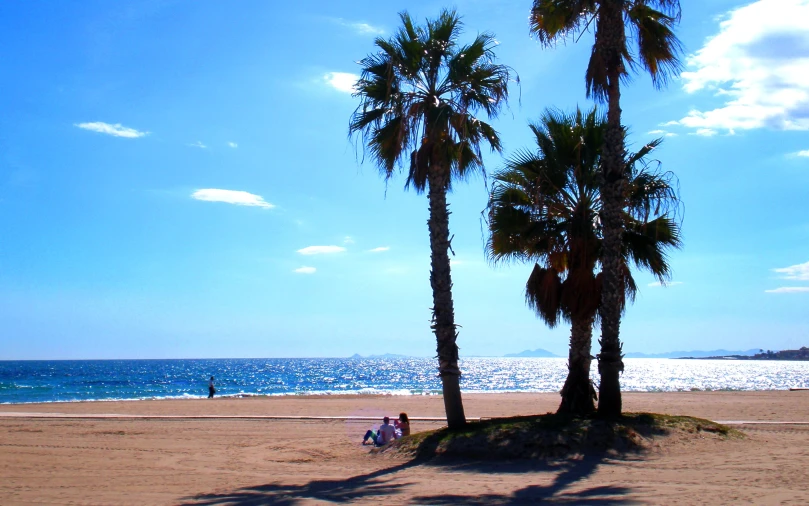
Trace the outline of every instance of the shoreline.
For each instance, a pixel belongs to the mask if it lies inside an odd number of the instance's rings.
[[[353,392],[337,391],[277,393],[257,393],[243,392],[231,394],[217,394],[214,399],[286,398],[310,399],[327,398],[384,397],[442,397],[441,389],[425,392],[407,392],[403,390],[370,392],[358,391]],[[106,398],[55,400],[12,402],[0,402],[0,406],[22,406],[42,404],[107,403],[126,402],[148,402],[209,400],[207,394],[184,394],[180,395],[122,398]],[[668,394],[691,393],[732,393],[755,392],[786,392],[809,391],[809,387],[783,387],[767,389],[736,389],[732,388],[718,389],[674,389],[622,390],[622,394]],[[487,391],[475,390],[468,391],[462,390],[462,395],[512,395],[559,394],[559,390],[542,390],[491,390]]]
[[[22,412],[43,413],[47,412],[101,414],[182,415],[189,416],[203,415],[356,416],[381,413],[395,415],[400,411],[407,411],[411,416],[444,417],[443,397],[438,395],[336,394],[332,395],[294,395],[202,398],[173,398],[93,401],[89,400],[7,404],[0,404],[0,412]],[[763,415],[766,411],[795,413],[794,421],[809,420],[809,390],[761,390],[748,391],[623,392],[624,411],[690,415],[711,419],[761,420],[774,419]],[[463,393],[468,418],[529,415],[556,411],[561,398],[559,392],[521,392],[491,393]],[[741,414],[759,412],[759,417],[715,415],[736,413]]]

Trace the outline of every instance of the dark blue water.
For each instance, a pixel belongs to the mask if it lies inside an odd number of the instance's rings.
[[[0,361],[0,403],[200,397],[207,397],[208,378],[215,375],[217,395],[255,395],[329,393],[429,392],[440,388],[433,361],[424,359],[385,360],[325,359],[183,359],[173,360],[26,361]]]
[[[206,397],[209,376],[216,376],[217,396],[379,393],[418,395],[439,393],[441,387],[434,359],[403,358],[398,359],[227,359],[62,361],[0,361],[0,403],[18,403],[93,400],[121,400]],[[636,359],[626,359],[626,372],[622,376],[622,389],[629,391],[762,390],[809,387],[809,362]],[[566,359],[469,358],[461,360],[461,388],[467,392],[559,392],[567,372]],[[590,375],[597,381],[596,363]]]

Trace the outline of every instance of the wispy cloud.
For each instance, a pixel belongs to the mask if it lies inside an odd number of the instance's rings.
[[[307,247],[297,250],[297,253],[304,255],[331,254],[345,252],[347,249],[341,246],[329,245],[331,246],[311,246]]]
[[[149,134],[148,132],[139,131],[133,128],[125,127],[121,123],[111,124],[103,122],[88,122],[84,123],[77,123],[73,125],[76,127],[87,130],[105,134],[117,137],[132,138],[137,138],[145,136]]]
[[[238,144],[235,142],[230,141],[226,144],[231,148],[238,148]]]
[[[801,150],[803,151],[799,151],[794,155],[801,157],[809,157],[809,150]]]
[[[663,283],[662,284],[659,280],[654,282],[650,283],[646,286],[651,287],[667,287],[676,286],[684,284],[684,282],[676,281],[671,281]]]
[[[246,206],[259,207],[268,209],[276,207],[272,204],[265,201],[263,197],[243,191],[219,189],[200,189],[192,192],[191,197],[197,200],[212,202],[219,202],[237,205]]]
[[[718,132],[715,130],[708,128],[700,128],[695,131],[690,135],[697,135],[701,136],[710,137],[715,136]]]
[[[369,253],[377,253],[386,252],[390,250],[390,247],[386,246],[382,246],[384,247],[378,247],[368,250]]]
[[[360,35],[381,35],[385,33],[383,29],[364,22],[353,22],[339,18],[334,21],[343,26],[351,29],[356,33]]]
[[[774,272],[781,274],[780,279],[790,280],[809,281],[809,262],[798,264],[782,268],[773,269]]]
[[[355,243],[354,239],[350,236],[346,236],[343,240],[343,244],[348,245],[353,244]]]
[[[456,267],[465,269],[470,268],[478,268],[484,266],[483,262],[470,257],[461,255],[460,257],[454,257],[450,259],[450,264],[452,267]]]
[[[805,293],[809,292],[809,287],[780,287],[778,288],[769,290],[765,290],[765,293]]]
[[[656,129],[657,130],[652,130],[648,132],[647,133],[651,135],[655,135],[667,137],[672,137],[677,136],[677,134],[672,132],[669,132],[664,130]]]
[[[302,266],[294,270],[295,273],[304,274],[313,274],[317,271],[315,267],[306,266]]]
[[[203,143],[200,141],[196,141],[196,142],[189,144],[188,145],[188,146],[203,149],[207,149],[208,146]]]
[[[341,92],[348,93],[353,93],[355,90],[355,85],[360,76],[352,73],[340,72],[329,72],[323,75],[323,81],[333,88]]]
[[[767,128],[782,130],[809,130],[809,54],[809,32],[806,28],[806,21],[809,17],[809,3],[805,0],[759,0],[731,11],[721,20],[718,33],[706,41],[702,48],[687,58],[688,71],[682,73],[685,90],[690,93],[710,91],[724,103],[708,111],[692,110],[676,124],[704,131]]]

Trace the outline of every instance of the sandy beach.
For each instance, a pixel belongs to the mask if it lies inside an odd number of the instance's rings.
[[[809,422],[809,391],[755,392],[625,393],[625,410],[690,415],[720,421],[755,421],[790,422],[794,424],[739,425],[747,437],[741,440],[666,440],[646,454],[623,458],[589,458],[557,461],[467,462],[414,463],[405,458],[369,454],[369,449],[360,445],[361,435],[372,422],[353,420],[295,420],[204,418],[133,418],[83,419],[82,415],[207,416],[297,416],[380,417],[406,411],[413,417],[441,417],[443,408],[441,397],[399,396],[339,396],[109,402],[0,405],[0,504],[377,504],[530,504],[541,500],[553,504],[808,504],[809,496],[809,426],[793,422]],[[557,394],[469,394],[464,397],[469,418],[541,413],[556,410]],[[413,422],[414,431],[438,428],[440,422]],[[75,416],[71,418],[34,418],[25,415],[50,413]]]

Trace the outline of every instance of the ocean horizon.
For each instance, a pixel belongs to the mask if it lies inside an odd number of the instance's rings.
[[[0,361],[0,404],[18,404],[22,403],[206,398],[209,376],[216,377],[217,397],[308,395],[352,395],[375,394],[404,395],[436,395],[442,392],[434,358],[322,358],[69,360],[26,360]],[[809,362],[770,361],[694,360],[625,358],[626,369],[621,378],[623,392],[730,391],[780,390],[809,387]],[[555,392],[561,389],[567,374],[566,358],[474,358],[461,359],[461,387],[464,393]],[[590,376],[597,382],[598,376],[594,360]]]

